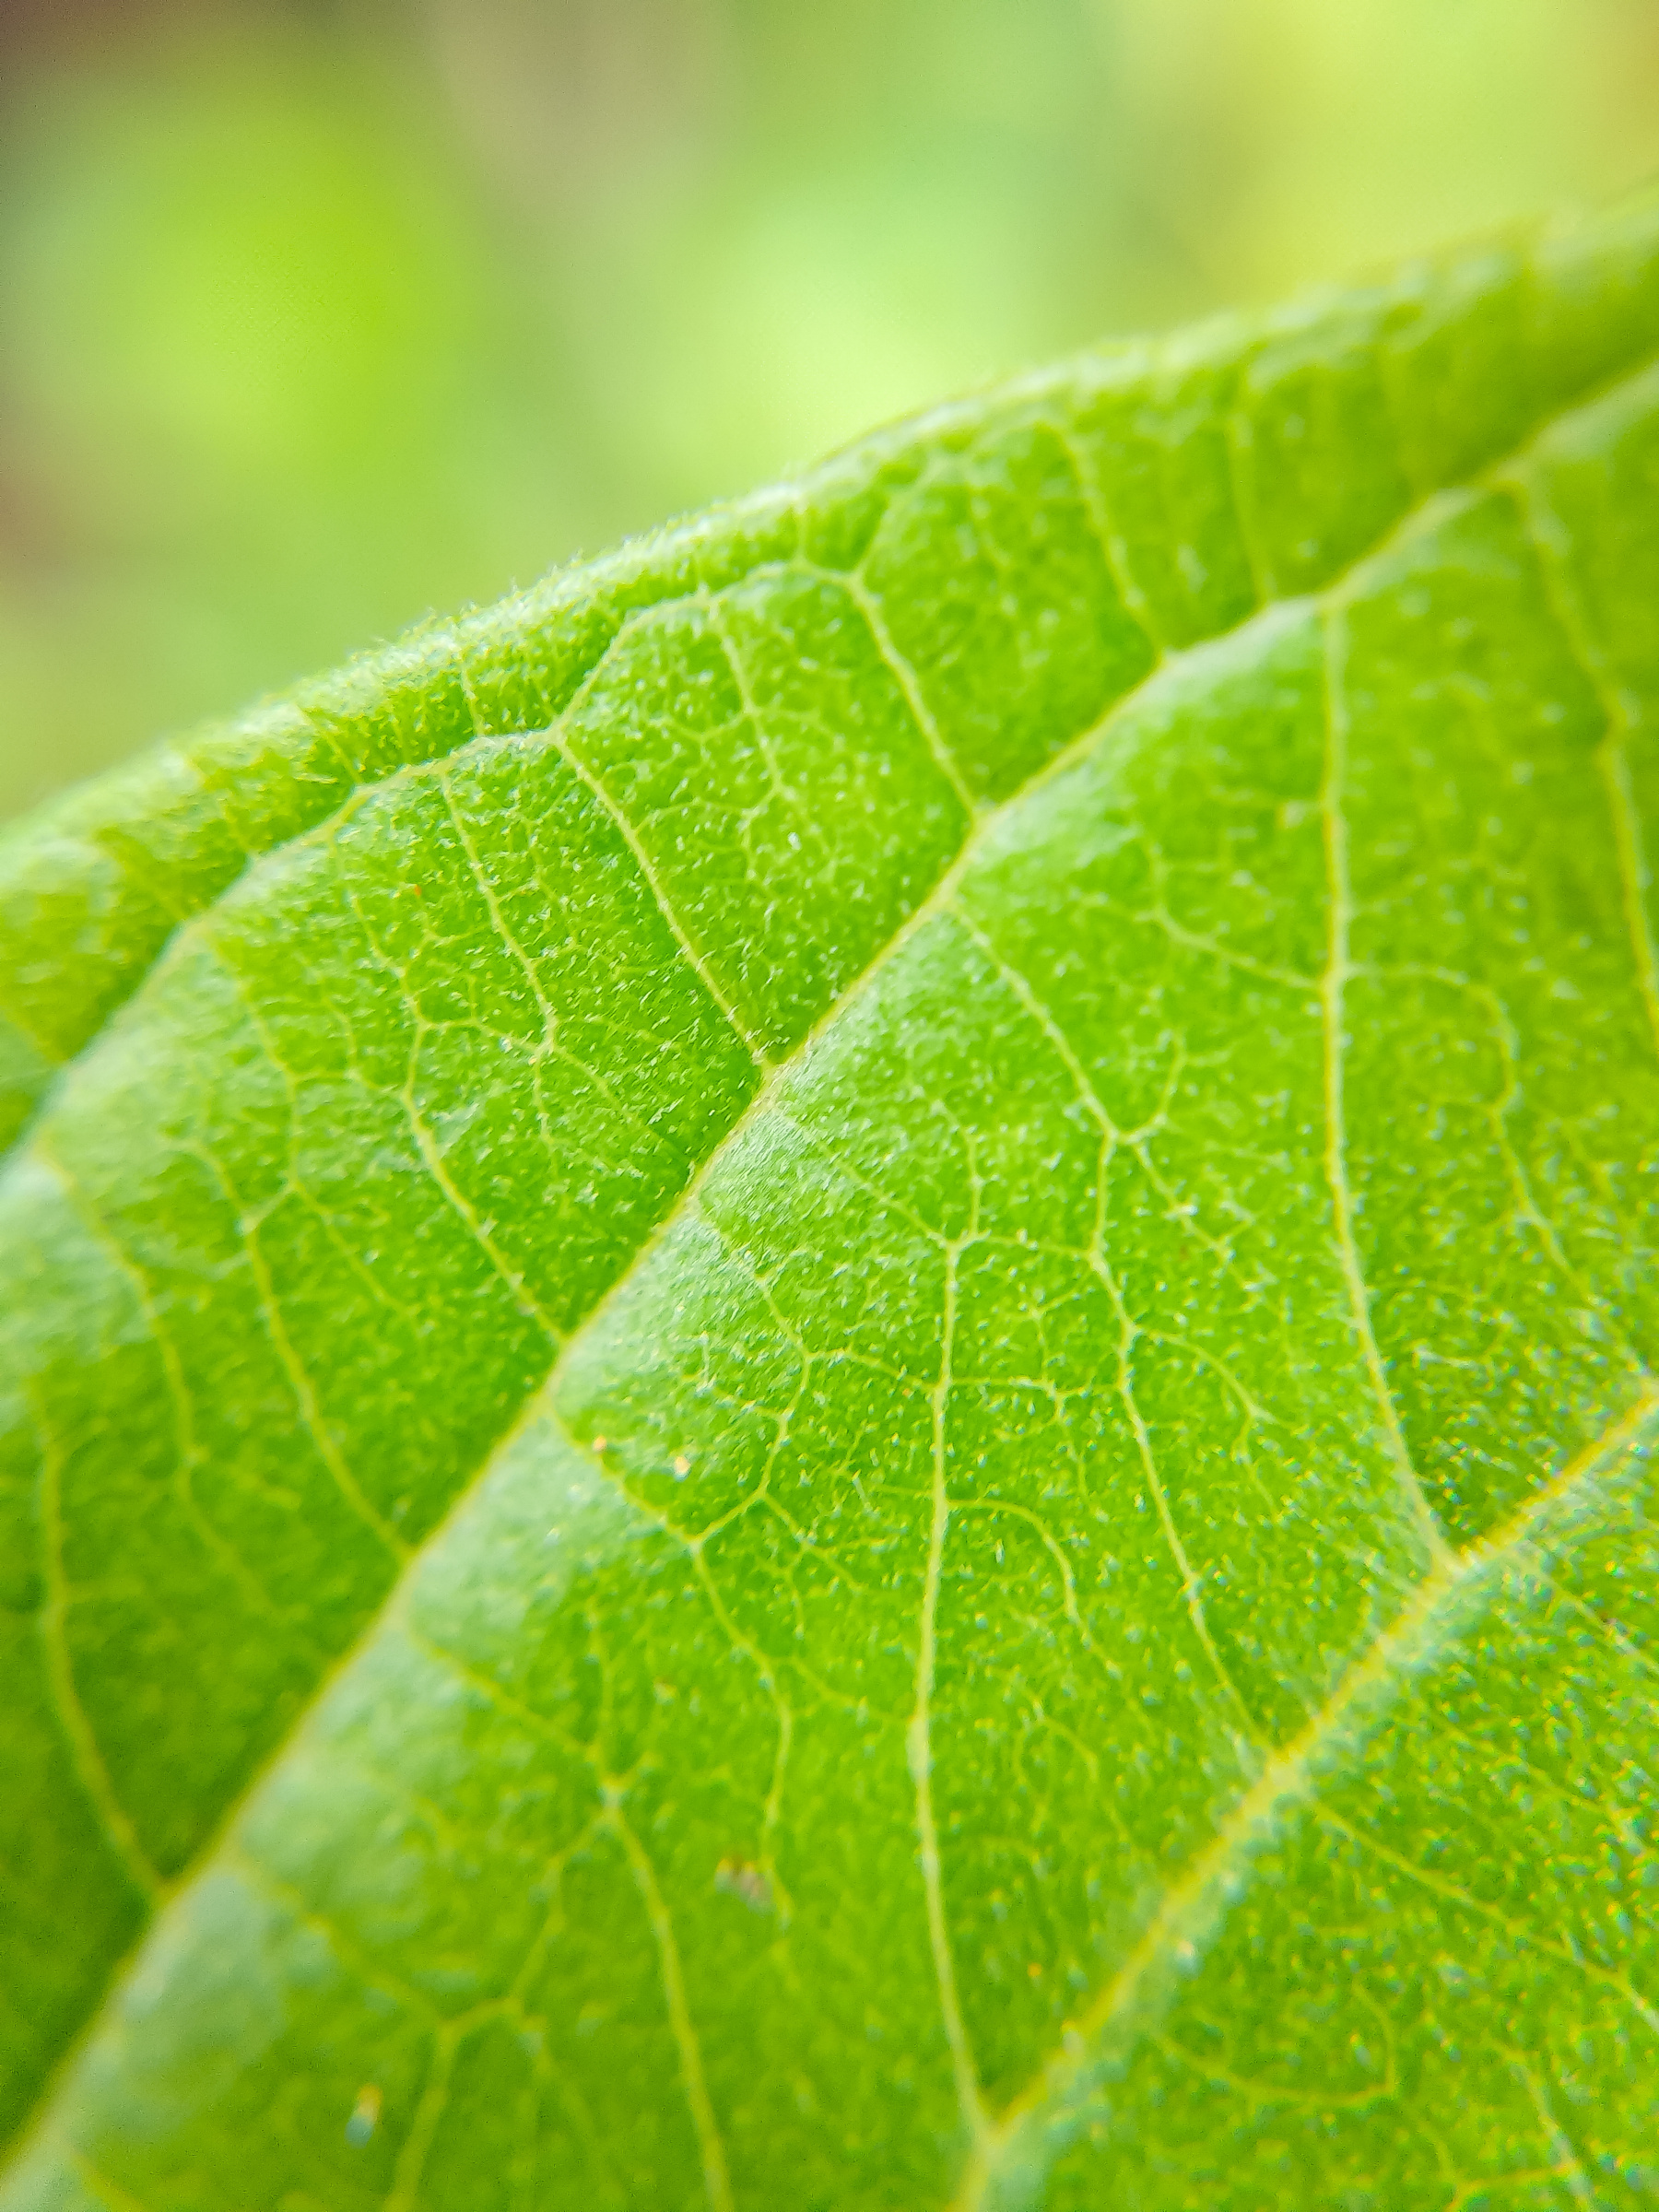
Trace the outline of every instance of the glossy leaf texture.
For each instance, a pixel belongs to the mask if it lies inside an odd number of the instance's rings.
[[[1547,2206],[1637,2202],[1659,2187],[1659,1558],[1652,1521],[1659,1002],[1649,854],[1659,802],[1659,216],[1651,206],[1158,346],[1107,351],[882,436],[803,480],[461,622],[79,796],[0,848],[12,1148],[0,1179],[1,2079],[12,2147],[4,2212],[693,2207]]]

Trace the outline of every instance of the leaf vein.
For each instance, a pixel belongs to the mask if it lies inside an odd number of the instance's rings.
[[[672,2035],[679,2063],[682,2088],[700,2151],[708,2212],[733,2212],[734,2204],[724,2144],[706,2083],[699,2038],[688,2001],[681,1959],[671,1917],[648,1853],[623,1813],[619,1794],[610,1793],[608,1826],[620,1843],[641,1895],[658,1955],[660,1975]]]
[[[1347,712],[1345,688],[1347,626],[1338,607],[1325,614],[1324,628],[1325,760],[1320,798],[1326,874],[1327,952],[1318,988],[1322,1013],[1324,1128],[1324,1171],[1331,1205],[1334,1234],[1353,1329],[1406,1506],[1427,1558],[1441,1559],[1449,1549],[1440,1522],[1415,1465],[1371,1320],[1371,1300],[1354,1225],[1354,1204],[1347,1173],[1345,1088],[1345,994],[1351,970],[1349,936],[1353,914],[1345,800],[1347,757]]]
[[[1594,640],[1587,615],[1571,580],[1567,532],[1538,485],[1535,454],[1529,465],[1518,458],[1499,478],[1512,493],[1524,534],[1536,557],[1556,623],[1573,660],[1589,683],[1603,716],[1605,735],[1595,759],[1613,830],[1625,924],[1650,1039],[1659,1055],[1659,950],[1647,907],[1653,878],[1630,769],[1630,749],[1635,728],[1629,703]]]
[[[67,1634],[70,1593],[64,1568],[60,1454],[30,1393],[28,1399],[41,1443],[41,1469],[38,1499],[45,1596],[38,1616],[53,1705],[84,1794],[120,1865],[153,1909],[165,1900],[170,1889],[142,1845],[135,1824],[121,1802],[76,1686]]]
[[[1659,1418],[1659,1380],[1646,1376],[1630,1404],[1490,1536],[1437,1557],[1391,1622],[1345,1670],[1326,1700],[1290,1743],[1275,1752],[1202,1847],[1167,1886],[1138,1940],[1077,2027],[1077,2041],[1051,2058],[1005,2110],[982,2154],[969,2161],[952,2212],[988,2212],[1002,2181],[1032,2172],[1037,2137],[1076,2106],[1091,2086],[1089,2046],[1127,2025],[1150,1995],[1149,1987],[1179,1959],[1190,1959],[1225,1910],[1239,1865],[1296,1804],[1317,1800],[1318,1770],[1345,1734],[1362,1741],[1367,1702],[1391,1694],[1417,1659],[1437,1649],[1444,1619],[1467,1588],[1488,1589],[1510,1562],[1535,1542],[1552,1513],[1571,1510],[1594,1492],[1599,1478],[1648,1441]]]
[[[1378,540],[1327,582],[1312,599],[1263,606],[1232,628],[1160,662],[1004,802],[979,817],[957,858],[927,897],[846,987],[805,1038],[783,1060],[768,1064],[754,1055],[762,1070],[762,1083],[730,1132],[708,1155],[678,1199],[582,1322],[583,1327],[620,1296],[661,1244],[735,1139],[771,1104],[781,1077],[807,1065],[823,1031],[865,991],[888,960],[951,899],[969,865],[981,853],[989,831],[1035,792],[1064,773],[1125,715],[1137,708],[1168,670],[1187,665],[1223,648],[1234,651],[1250,634],[1290,618],[1312,606],[1327,605],[1349,589],[1357,577],[1402,542],[1435,524],[1446,510],[1450,494],[1442,491],[1405,512]],[[1508,462],[1494,462],[1477,472],[1471,481],[1485,482],[1588,406],[1635,382],[1653,367],[1653,356],[1613,372],[1598,390],[1586,391],[1547,420],[1532,425]],[[387,1615],[384,1606],[318,1688],[318,1694],[348,1665]],[[216,1832],[216,1842],[282,1753],[280,1746],[235,1802],[228,1807]],[[482,1473],[478,1467],[458,1491],[450,1513],[427,1543],[438,1541]],[[212,904],[176,932],[171,946],[176,951],[180,937],[212,913]],[[305,837],[326,838],[337,822],[337,816]],[[550,1386],[570,1347],[568,1337],[547,1382]],[[180,1878],[186,1881],[205,1859],[202,1852]],[[429,764],[418,763],[396,773],[416,773]],[[352,805],[361,804],[363,794],[355,794]]]

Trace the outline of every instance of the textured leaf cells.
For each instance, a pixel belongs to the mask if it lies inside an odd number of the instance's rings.
[[[1651,206],[1149,347],[1107,350],[883,435],[803,478],[408,643],[77,794],[0,846],[0,2112],[2,2212],[898,2212],[1290,2206],[1520,2212],[1659,2198],[1659,1554],[1649,1489],[1658,1422],[1659,217]]]

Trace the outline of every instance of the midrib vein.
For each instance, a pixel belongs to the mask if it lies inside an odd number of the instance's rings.
[[[788,1053],[770,1062],[747,1107],[696,1170],[679,1196],[571,1334],[547,1374],[526,1394],[524,1411],[556,1387],[561,1368],[692,1207],[726,1155],[767,1112],[830,1030],[913,937],[953,904],[963,878],[1003,824],[1039,792],[1065,774],[1161,687],[1350,594],[1359,578],[1477,490],[1521,465],[1544,439],[1638,382],[1659,364],[1659,350],[1630,363],[1535,424],[1512,449],[1486,462],[1464,482],[1439,488],[1402,512],[1379,539],[1310,595],[1263,605],[1231,629],[1165,655],[1099,717],[1002,800],[974,818],[960,850],[925,898]],[[373,1616],[317,1683],[304,1712],[222,1812],[208,1836],[170,1886],[171,1898],[187,1891],[271,1773],[282,1763],[311,1713],[374,1639],[422,1561],[442,1540],[515,1427],[514,1423],[458,1489],[442,1520],[406,1562]],[[147,1938],[149,1927],[112,1970],[101,1999],[47,2076],[41,2096],[16,2133],[0,2183],[23,2158],[89,2039],[94,2035]],[[386,782],[445,774],[474,747],[501,743],[495,735],[474,738],[452,754],[433,760],[401,764]],[[345,806],[290,844],[325,839],[339,815],[359,810],[378,785],[354,791]],[[220,901],[215,900],[182,926],[169,944],[205,923]],[[558,724],[520,737],[547,736],[558,745],[563,733]],[[0,1166],[29,1144],[31,1124]],[[747,1044],[742,1028],[731,1021],[734,1035]],[[98,1041],[93,1037],[69,1068]]]
[[[1112,2028],[1131,2019],[1150,1982],[1175,1959],[1194,1955],[1243,1860],[1288,1806],[1312,1794],[1317,1762],[1363,1701],[1401,1681],[1412,1657],[1433,1652],[1441,1618],[1470,1585],[1494,1579],[1558,1509],[1568,1506],[1639,1441],[1659,1416],[1659,1381],[1644,1376],[1630,1406],[1500,1528],[1465,1548],[1441,1552],[1392,1622],[1345,1671],[1333,1692],[1293,1740],[1272,1757],[1218,1828],[1210,1841],[1168,1886],[1137,1943],[1089,2007],[1072,2026],[1082,2050],[1071,2045],[1052,2056],[1006,2108],[982,2147],[972,2154],[949,2212],[992,2212],[1007,2205],[999,2185],[1041,2171],[1041,2153],[1030,2140],[1047,2114],[1057,2115],[1075,2106],[1086,2086],[1101,2040]]]

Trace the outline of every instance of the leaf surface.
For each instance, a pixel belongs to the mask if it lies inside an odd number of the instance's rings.
[[[1649,1517],[1659,1005],[1644,830],[1658,806],[1659,217],[1642,210],[1152,349],[1106,353],[886,435],[806,479],[416,642],[76,799],[0,848],[11,1152],[0,1178],[0,1566],[5,1571],[0,2091],[15,2146],[3,2207],[912,2206],[1625,2202],[1659,2181],[1659,1905],[1652,1845],[1657,1567]]]

